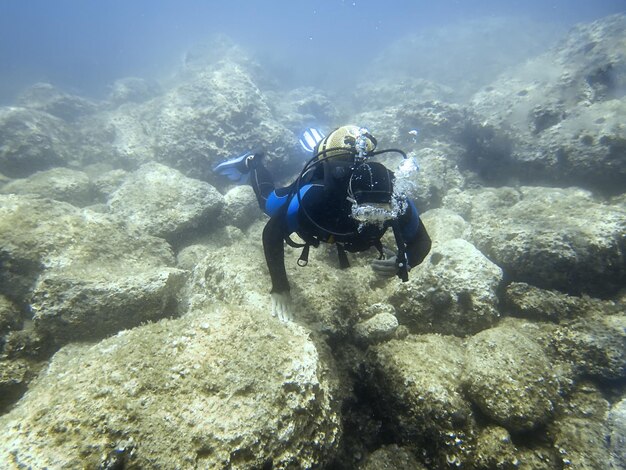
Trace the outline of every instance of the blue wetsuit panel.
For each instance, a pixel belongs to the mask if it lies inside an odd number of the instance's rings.
[[[293,195],[289,203],[287,211],[287,224],[288,232],[291,233],[296,232],[298,228],[298,215],[300,208],[300,204],[297,195]],[[300,199],[304,200],[305,195],[313,185],[307,184],[300,189]]]
[[[409,198],[408,202],[409,206],[406,211],[410,211],[409,219],[407,224],[401,224],[401,233],[404,240],[408,242],[414,238],[418,230],[420,221],[418,212],[413,202]]]
[[[280,211],[284,207],[288,200],[288,194],[281,196],[277,196],[276,191],[272,191],[268,197],[265,206],[265,212],[268,216],[272,217]]]

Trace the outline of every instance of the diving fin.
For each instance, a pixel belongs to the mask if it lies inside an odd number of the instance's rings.
[[[299,140],[299,142],[303,149],[308,153],[312,154],[314,151],[317,145],[325,136],[321,131],[315,128],[307,128],[302,134]]]

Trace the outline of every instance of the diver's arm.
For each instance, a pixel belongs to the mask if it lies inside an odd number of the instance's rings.
[[[409,208],[403,215],[400,220],[400,226],[403,238],[406,244],[406,252],[409,266],[414,267],[421,264],[430,251],[431,247],[431,240],[429,235],[417,212],[414,203],[409,200]]]
[[[288,281],[284,263],[284,221],[283,216],[279,215],[271,218],[267,223],[263,231],[263,242],[264,252],[272,283],[271,293],[288,293],[291,289]]]

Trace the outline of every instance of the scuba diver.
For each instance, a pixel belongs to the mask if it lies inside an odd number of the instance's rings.
[[[350,125],[337,128],[327,136],[315,129],[306,130],[300,141],[304,149],[314,154],[295,181],[287,187],[275,188],[271,174],[262,164],[263,152],[249,152],[221,163],[213,171],[239,183],[249,182],[255,192],[259,206],[270,218],[263,231],[264,252],[271,279],[272,314],[283,321],[291,320],[291,295],[284,262],[284,242],[293,247],[303,248],[297,264],[303,266],[307,264],[310,245],[316,247],[322,242],[336,245],[341,270],[350,266],[346,252],[361,252],[375,246],[380,256],[371,263],[373,270],[381,276],[397,276],[406,282],[411,268],[419,265],[430,251],[431,241],[413,202],[395,186],[395,175],[381,163],[372,161],[372,157],[385,153],[397,153],[406,159],[406,154],[398,149],[376,150],[377,142],[367,129]],[[389,228],[392,228],[397,248],[396,252],[382,246],[381,239]],[[305,243],[297,243],[289,237],[295,232]]]

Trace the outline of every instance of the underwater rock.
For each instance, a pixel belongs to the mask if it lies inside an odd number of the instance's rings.
[[[606,379],[621,379],[626,378],[626,315],[622,314],[616,315],[607,315],[597,314],[562,322],[554,337],[555,346],[564,359],[570,362],[580,375],[596,377]]]
[[[598,315],[617,313],[624,310],[624,306],[612,301],[604,301],[585,296],[581,297],[572,296],[552,290],[544,290],[525,283],[514,282],[507,286],[504,300],[509,311],[515,316],[543,321],[552,321],[558,323],[564,320],[585,316]]]
[[[35,378],[41,367],[26,359],[10,359],[0,358],[0,414],[4,413],[8,407],[18,400],[25,392],[29,383]],[[7,462],[3,460],[2,462],[3,466]]]
[[[127,170],[135,170],[143,164],[154,160],[155,156],[154,144],[155,136],[153,126],[154,116],[158,114],[159,101],[157,99],[144,103],[130,103],[124,104],[114,109],[103,112],[83,122],[82,133],[93,140],[93,148],[98,149],[97,152],[91,152],[90,157],[85,163],[90,164],[97,164],[103,161],[113,163],[117,167]],[[108,153],[107,159],[97,158],[98,152],[103,152]]]
[[[419,166],[419,170],[411,180],[412,184],[408,185],[407,195],[412,198],[420,212],[435,208],[441,208],[444,197],[451,191],[459,190],[465,186],[466,180],[455,161],[454,155],[460,152],[452,145],[447,145],[438,141],[434,146],[422,148],[415,153],[415,159]]]
[[[152,162],[145,164],[129,176],[119,189],[112,194],[108,201],[111,213],[132,227],[146,234],[164,238],[174,245],[189,232],[202,228],[208,229],[217,218],[224,204],[223,198],[216,189],[207,183],[186,177],[181,173],[164,165]]]
[[[1,337],[11,330],[20,329],[22,324],[22,320],[21,313],[16,305],[9,299],[3,295],[0,295],[0,349],[1,351],[2,341]]]
[[[499,316],[497,290],[502,280],[502,270],[488,259],[470,243],[461,239],[454,239],[441,242],[433,238],[434,243],[429,255],[422,264],[411,271],[409,282],[398,284],[389,301],[396,309],[398,318],[401,324],[408,326],[412,332],[423,333],[437,333],[463,336],[488,328],[496,322]]]
[[[468,468],[489,470],[493,469],[512,470],[518,469],[549,470],[554,470],[562,466],[556,450],[551,447],[549,442],[539,435],[533,435],[534,439],[528,440],[532,447],[527,447],[516,443],[517,439],[511,436],[508,430],[500,426],[489,424],[480,431],[476,438],[476,442],[472,457],[468,464]],[[525,442],[521,438],[519,442]]]
[[[0,140],[3,144],[0,148],[0,171],[6,176],[14,178],[26,177],[36,172],[57,166],[62,166],[73,158],[70,130],[65,122],[58,118],[41,111],[16,107],[0,107]]]
[[[138,232],[130,233],[125,231],[109,217],[85,209],[80,210],[69,204],[30,196],[0,195],[0,237],[4,242],[0,255],[0,288],[4,295],[10,295],[17,302],[30,305],[38,331],[49,334],[58,342],[89,338],[100,338],[119,330],[175,313],[175,296],[184,277],[184,271],[173,268],[174,258],[169,245],[163,240]]]
[[[266,92],[267,101],[278,121],[297,136],[314,122],[321,130],[329,133],[332,129],[332,125],[342,121],[340,114],[335,102],[322,91],[311,87],[302,87],[284,92]]]
[[[545,423],[551,418],[555,404],[559,399],[560,385],[550,358],[539,343],[523,330],[524,321],[508,321],[499,326],[483,331],[468,339],[466,352],[463,381],[469,396],[485,415],[511,432],[532,430]]]
[[[434,100],[415,103],[405,101],[400,105],[386,107],[381,110],[363,112],[354,116],[353,123],[367,122],[370,129],[380,140],[378,148],[399,148],[407,151],[417,148],[421,149],[430,146],[436,149],[439,140],[445,142],[453,143],[457,141],[462,133],[469,118],[467,110],[459,105]],[[411,130],[418,130],[418,135],[410,134]]]
[[[432,335],[411,336],[403,340],[392,340],[369,349],[367,367],[370,373],[368,386],[372,387],[382,416],[386,417],[396,436],[395,442],[410,442],[413,449],[424,449],[426,455],[437,463],[436,468],[444,468],[447,462],[463,461],[470,450],[467,444],[476,427],[470,404],[463,396],[461,377],[463,373],[464,348],[459,337]]]
[[[626,283],[626,266],[623,261],[626,248],[626,208],[597,202],[589,192],[575,188],[560,189],[556,188],[524,187],[517,189],[504,187],[499,189],[490,188],[468,191],[462,195],[463,201],[446,200],[446,207],[453,210],[463,204],[466,213],[460,213],[472,226],[472,240],[476,247],[503,269],[506,276],[512,281],[525,282],[546,289],[554,289],[574,295],[586,294],[596,297],[605,297],[613,294]]]
[[[108,102],[115,105],[131,102],[140,103],[148,100],[158,95],[161,90],[157,82],[137,77],[127,77],[117,80],[112,84],[110,92],[107,98]]]
[[[120,169],[103,169],[103,171],[93,174],[92,172],[93,168],[89,167],[86,170],[90,176],[96,199],[103,202],[107,201],[115,191],[121,187],[129,176],[127,171]]]
[[[374,251],[361,255],[348,254],[352,267],[348,270],[339,269],[335,246],[322,244],[318,249],[311,249],[308,266],[304,268],[296,264],[302,250],[285,246],[285,266],[291,287],[295,321],[310,325],[330,336],[344,338],[352,336],[352,328],[369,306],[378,302],[386,295],[387,284],[394,285],[396,280],[382,280],[372,272],[369,262],[377,256]],[[262,247],[262,233],[266,221],[257,219],[245,232],[232,226],[213,232],[195,248],[183,249],[179,257],[180,267],[191,270],[190,278],[180,296],[183,305],[207,306],[217,301],[223,301],[242,308],[264,308],[269,316],[271,311],[270,295],[271,283]]]
[[[623,398],[611,407],[609,417],[610,433],[610,448],[614,463],[616,469],[626,469],[626,454],[624,450],[626,447],[626,398]]]
[[[94,197],[90,180],[85,172],[60,167],[35,173],[24,179],[15,180],[7,184],[0,189],[0,193],[5,194],[16,194],[20,195],[29,194],[50,198],[59,201],[66,202],[78,207],[84,207],[94,203]]]
[[[179,296],[183,311],[203,309],[207,309],[216,302],[224,302],[229,305],[244,309],[253,307],[258,309],[265,307],[269,317],[271,309],[269,292],[271,285],[265,266],[265,262],[260,238],[244,234],[239,228],[228,227],[213,231],[208,239],[201,244],[185,247],[178,255],[178,266],[191,272]]]
[[[380,42],[382,47],[359,76],[364,81],[378,81],[380,76],[391,82],[406,84],[408,89],[412,88],[411,83],[406,77],[420,77],[450,88],[453,93],[452,99],[457,102],[464,102],[480,87],[490,83],[509,67],[523,62],[543,50],[557,38],[561,28],[550,22],[538,21],[529,17],[525,19],[509,11],[509,15],[474,15],[445,24],[427,24],[417,27],[401,28],[402,33],[397,35],[398,39],[390,43]],[[409,94],[406,101],[410,103],[413,95]],[[433,86],[424,82],[426,90]]]
[[[511,145],[479,162],[469,162],[480,173],[491,174],[492,179],[502,183],[514,176],[526,184],[575,185],[597,190],[603,193],[616,194],[626,192],[626,161],[623,157],[626,146],[626,128],[623,124],[623,117],[626,110],[626,59],[621,52],[626,38],[626,15],[613,15],[588,24],[581,24],[572,29],[566,38],[549,51],[505,73],[488,87],[472,98],[471,109],[481,116],[480,123],[468,136],[483,136],[473,154],[487,153],[494,140],[501,139],[510,140]]]
[[[452,102],[454,90],[450,87],[421,78],[411,77],[404,77],[399,80],[395,75],[393,79],[370,80],[360,83],[352,93],[351,102],[358,113],[367,110],[377,110],[393,106],[402,105],[406,103],[417,103],[435,101]]]
[[[220,216],[221,225],[232,225],[244,229],[251,225],[262,214],[252,187],[248,185],[242,185],[231,188],[224,196],[224,208]]]
[[[50,84],[46,83],[36,83],[24,91],[17,97],[16,104],[23,107],[31,109],[39,110],[69,122],[73,122],[86,115],[94,113],[97,109],[97,105],[93,102],[79,96],[67,94]]]
[[[605,470],[612,470],[608,438],[610,434],[608,422],[609,403],[604,399],[600,390],[592,384],[583,382],[578,385],[573,393],[569,396],[565,405],[560,407],[554,420],[548,427],[548,433],[559,456],[563,468],[579,468]]]
[[[393,445],[384,446],[378,449],[369,455],[363,463],[358,466],[358,470],[381,470],[385,469],[402,470],[426,470],[426,467],[420,463],[408,448],[400,447],[398,445],[392,444]]]
[[[510,434],[506,429],[499,426],[489,425],[481,430],[476,439],[475,460],[475,467],[481,469],[512,469],[519,468],[520,460],[520,452],[513,443]]]
[[[354,335],[356,340],[365,344],[369,343],[371,344],[390,339],[393,337],[398,327],[398,321],[395,315],[390,312],[380,312],[369,318],[359,322],[354,327]]]
[[[295,136],[276,121],[265,98],[251,77],[242,67],[232,62],[222,62],[219,66],[206,70],[199,70],[160,98],[154,114],[149,120],[151,133],[154,137],[154,155],[156,160],[181,171],[187,176],[224,185],[223,181],[213,174],[212,167],[222,159],[232,157],[234,153],[260,148],[266,150],[268,161],[278,160],[281,164],[289,164],[291,155],[297,144]]]
[[[471,229],[468,223],[458,214],[450,210],[443,208],[429,210],[421,214],[420,217],[431,238],[440,244],[455,239],[464,239],[466,240],[470,237]]]
[[[166,320],[125,331],[94,345],[69,345],[60,350],[37,382],[14,408],[0,419],[0,461],[10,465],[37,468],[104,468],[104,462],[115,458],[125,468],[262,468],[321,467],[333,456],[340,434],[339,402],[333,398],[337,382],[327,361],[327,354],[317,349],[303,329],[292,324],[285,325],[257,310],[230,310],[214,306],[211,311],[202,311],[174,320]]]

